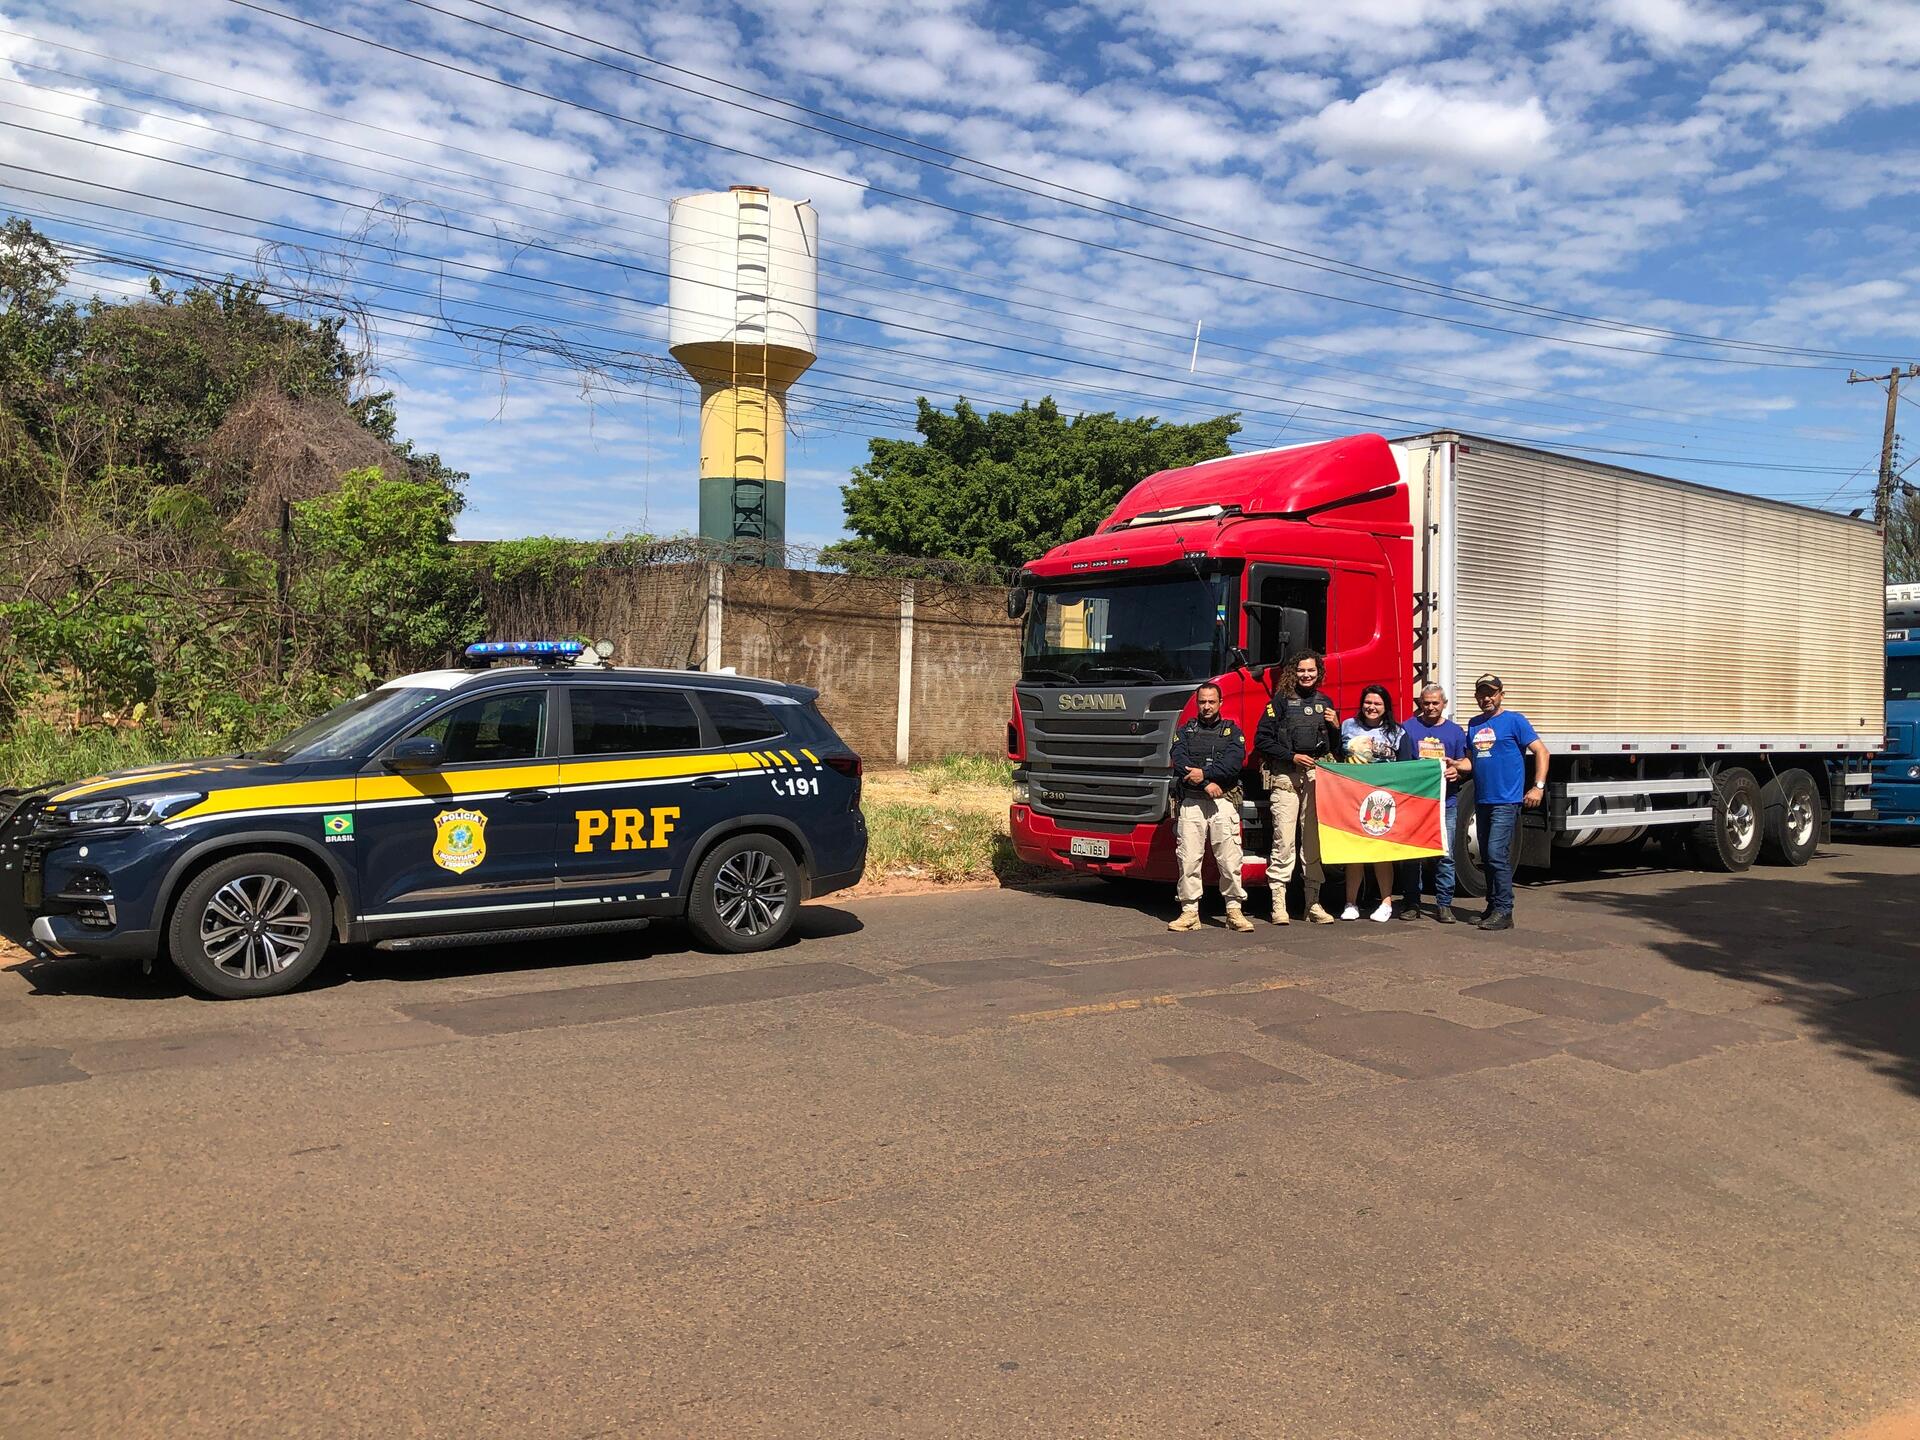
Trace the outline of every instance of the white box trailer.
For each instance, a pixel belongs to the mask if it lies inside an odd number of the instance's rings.
[[[1421,677],[1439,680],[1458,704],[1470,704],[1474,677],[1489,670],[1503,677],[1510,706],[1527,714],[1555,756],[1554,811],[1534,836],[1556,845],[1617,842],[1646,824],[1704,823],[1751,797],[1716,794],[1716,776],[1751,773],[1760,799],[1754,825],[1777,835],[1796,823],[1809,854],[1824,816],[1868,809],[1869,758],[1883,746],[1884,589],[1881,534],[1861,520],[1446,430],[1392,441],[1415,527],[1416,662]],[[1797,772],[1811,779],[1819,804],[1810,812]]]

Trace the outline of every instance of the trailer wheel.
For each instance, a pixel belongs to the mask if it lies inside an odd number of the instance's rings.
[[[1477,834],[1473,781],[1469,778],[1462,783],[1457,800],[1457,811],[1452,842],[1456,893],[1467,898],[1483,898],[1487,890],[1485,874],[1481,865]]]
[[[1821,815],[1821,804],[1818,791],[1811,777],[1804,770],[1788,770],[1767,783],[1761,790],[1765,819],[1765,835],[1762,852],[1768,863],[1796,867],[1807,864],[1817,850]]]
[[[1758,855],[1763,841],[1765,812],[1758,783],[1749,771],[1735,767],[1722,770],[1714,780],[1712,819],[1700,823],[1694,833],[1694,853],[1704,869],[1735,873],[1749,869]]]

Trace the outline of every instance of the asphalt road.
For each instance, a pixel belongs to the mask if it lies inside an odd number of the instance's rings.
[[[692,953],[669,927],[613,942],[350,958],[319,987],[271,1001],[215,1005],[121,965],[22,962],[0,976],[0,1119],[5,1135],[0,1432],[10,1437],[183,1435],[1611,1437],[1834,1436],[1920,1401],[1920,847],[1837,845],[1807,869],[1722,877],[1645,871],[1522,888],[1514,934],[1398,923],[1169,936],[1165,898],[1090,888],[869,900],[808,907],[802,943],[753,960]]]

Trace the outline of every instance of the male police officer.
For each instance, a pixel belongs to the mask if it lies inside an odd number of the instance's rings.
[[[1178,932],[1199,929],[1203,858],[1211,847],[1226,908],[1226,925],[1239,932],[1254,928],[1243,912],[1242,851],[1240,832],[1241,774],[1246,757],[1244,736],[1237,726],[1221,716],[1221,687],[1208,681],[1196,689],[1197,716],[1178,730],[1171,751],[1176,801],[1176,841],[1180,873],[1177,890],[1182,912],[1167,928]]]
[[[1312,780],[1314,762],[1337,751],[1339,728],[1331,702],[1318,689],[1323,668],[1319,655],[1305,651],[1289,661],[1285,681],[1257,727],[1254,747],[1263,759],[1272,799],[1273,848],[1268,868],[1275,924],[1289,924],[1286,895],[1298,855],[1304,876],[1308,919],[1314,923],[1335,923],[1335,918],[1320,902],[1324,884]]]

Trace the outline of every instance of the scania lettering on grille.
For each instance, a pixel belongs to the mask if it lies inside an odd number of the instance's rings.
[[[1058,708],[1063,711],[1119,710],[1125,708],[1125,697],[1117,693],[1069,693],[1059,696]]]

